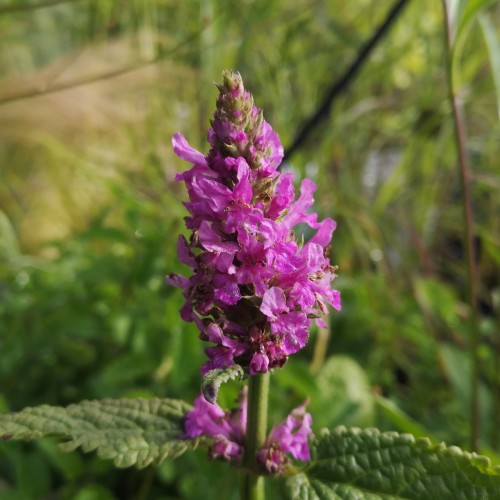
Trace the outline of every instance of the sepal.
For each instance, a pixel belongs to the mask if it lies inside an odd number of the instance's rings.
[[[223,369],[218,369],[212,370],[205,374],[203,378],[201,387],[203,395],[207,401],[213,404],[216,403],[219,390],[221,385],[231,380],[241,380],[244,376],[243,368],[239,365],[235,364]]]

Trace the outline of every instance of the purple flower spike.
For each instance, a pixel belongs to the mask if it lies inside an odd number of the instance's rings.
[[[223,72],[223,83],[218,86],[220,92],[208,137],[211,148],[207,156],[193,149],[181,134],[175,134],[172,141],[174,152],[193,167],[175,177],[186,184],[189,199],[185,204],[189,214],[185,221],[192,234],[188,239],[181,237],[178,243],[179,260],[191,268],[193,274],[188,278],[175,274],[168,275],[167,282],[182,289],[185,301],[180,313],[183,319],[197,323],[202,339],[213,344],[205,350],[209,360],[202,366],[202,372],[238,364],[251,374],[263,373],[285,364],[289,355],[297,352],[307,344],[312,319],[320,326],[326,326],[323,318],[328,312],[327,305],[340,310],[340,294],[330,286],[336,274],[328,256],[328,248],[336,223],[328,217],[319,223],[317,214],[309,211],[314,202],[315,183],[304,178],[296,201],[292,173],[280,174],[278,168],[283,158],[283,149],[278,136],[264,119],[261,110],[254,106],[252,95],[245,90],[240,75],[232,72]],[[316,233],[304,245],[295,239],[295,229],[298,224],[308,225]]]

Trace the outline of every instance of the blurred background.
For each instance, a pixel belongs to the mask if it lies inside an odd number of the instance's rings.
[[[180,321],[181,294],[164,283],[164,275],[180,268],[175,248],[178,233],[184,231],[183,187],[174,182],[175,173],[188,167],[171,153],[170,136],[180,130],[194,146],[207,153],[206,134],[223,68],[236,69],[287,148],[394,6],[389,0],[324,1],[314,0],[200,0],[0,0],[0,411],[11,411],[43,403],[65,405],[86,398],[157,396],[193,400],[199,392],[203,346],[193,326]],[[332,314],[329,332],[312,331],[310,344],[272,377],[271,420],[278,421],[310,395],[315,429],[342,424],[408,432],[468,448],[470,437],[471,370],[463,231],[463,205],[445,63],[443,8],[436,0],[409,1],[322,120],[289,158],[286,168],[295,172],[297,181],[307,175],[318,184],[315,210],[338,221],[331,256],[339,268],[336,286],[342,291],[343,313]],[[500,98],[500,3],[490,1],[480,16],[473,16],[456,49],[456,76],[466,116],[467,150],[471,163],[479,287],[480,369],[480,451],[500,464],[500,220],[499,120]],[[237,477],[225,475],[226,465],[207,461],[203,450],[147,470],[117,470],[94,455],[60,454],[55,443],[47,439],[37,443],[0,443],[0,499],[237,499]],[[221,405],[231,407],[239,389],[235,384],[222,388]]]

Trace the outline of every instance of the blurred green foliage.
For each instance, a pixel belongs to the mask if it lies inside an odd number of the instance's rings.
[[[180,322],[181,295],[164,284],[163,275],[183,267],[176,261],[176,235],[183,230],[183,193],[173,180],[175,171],[186,168],[170,151],[170,136],[180,129],[193,145],[206,151],[205,136],[216,95],[215,85],[223,68],[236,68],[286,147],[306,117],[315,110],[327,88],[340,77],[390,6],[390,2],[299,0],[293,3],[277,0],[174,2],[167,0],[69,0],[36,9],[36,2],[13,0],[0,3],[0,255],[0,410],[7,411],[41,403],[66,404],[87,398],[157,395],[193,400],[199,391],[203,347],[192,325]],[[316,428],[339,425],[376,426],[427,435],[466,447],[469,433],[470,371],[462,232],[462,207],[443,54],[443,22],[440,1],[411,2],[348,89],[335,103],[330,117],[292,159],[288,168],[317,182],[316,210],[338,221],[331,259],[340,266],[337,284],[343,295],[343,312],[331,317],[331,332],[313,332],[309,346],[272,377],[271,420],[276,421],[309,396]],[[474,16],[460,44],[455,68],[466,113],[480,276],[481,336],[481,451],[500,461],[500,215],[498,50],[499,2],[487,2],[480,23]],[[53,442],[0,444],[0,499],[237,498],[237,477],[199,451],[153,469],[120,471],[93,456],[60,455]],[[229,408],[238,393],[238,383],[221,388],[220,403]],[[268,486],[279,497],[272,480]]]

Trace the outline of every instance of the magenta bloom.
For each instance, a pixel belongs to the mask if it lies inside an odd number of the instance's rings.
[[[288,453],[298,460],[305,461],[310,461],[310,455],[308,443],[308,438],[311,433],[312,418],[310,414],[305,411],[306,403],[299,407],[295,408],[282,424],[273,427],[264,446],[257,454],[258,461],[262,464],[267,471],[274,474],[283,472],[288,460],[286,453]]]
[[[200,436],[206,436],[214,439],[209,452],[210,458],[223,458],[230,461],[239,463],[243,457],[243,447],[247,418],[247,408],[246,391],[242,391],[239,403],[239,408],[230,412],[222,410],[219,405],[207,402],[202,394],[194,401],[194,409],[187,414],[185,424],[186,433],[185,438],[193,439]]]
[[[178,242],[178,258],[192,269],[192,275],[188,278],[175,274],[168,275],[167,282],[183,289],[185,300],[181,313],[183,320],[196,322],[202,339],[213,344],[205,350],[209,360],[202,366],[202,373],[237,363],[253,374],[266,372],[285,363],[289,355],[301,350],[307,343],[312,319],[323,327],[328,304],[340,310],[340,293],[331,287],[335,269],[330,264],[327,248],[336,224],[330,217],[319,222],[316,214],[308,212],[313,203],[314,183],[306,178],[302,183],[299,196],[296,200],[292,173],[280,174],[278,168],[283,157],[283,149],[277,135],[254,104],[252,97],[244,88],[239,74],[226,72],[219,87],[220,93],[208,138],[211,148],[207,156],[193,149],[180,133],[173,137],[173,152],[193,166],[187,171],[177,175],[176,179],[185,183],[188,194],[186,225],[192,232],[188,240],[181,235]],[[296,240],[294,231],[298,224],[305,224],[315,231],[311,239],[304,244]]]
[[[246,390],[242,390],[239,401],[239,407],[231,411],[225,411],[217,404],[213,404],[206,401],[202,394],[194,401],[194,409],[187,414],[185,424],[186,433],[184,437],[190,439],[205,436],[214,438],[209,451],[210,458],[221,458],[240,465],[244,455],[244,442],[247,419],[247,395]],[[308,440],[311,430],[312,419],[310,414],[305,411],[305,404],[293,410],[283,423],[273,427],[264,445],[257,453],[257,460],[265,471],[272,474],[284,473],[286,465],[290,462],[287,453],[297,460],[306,461],[310,459]]]

